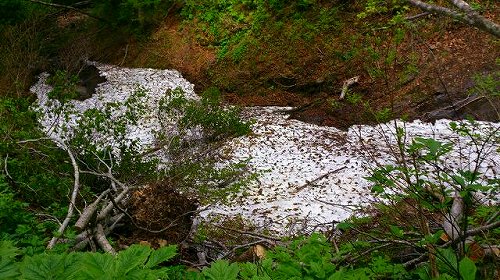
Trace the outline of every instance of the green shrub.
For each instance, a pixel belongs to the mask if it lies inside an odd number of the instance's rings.
[[[55,99],[61,102],[61,103],[65,103],[70,100],[78,97],[78,94],[76,90],[76,85],[78,81],[78,76],[72,75],[65,71],[57,70],[54,75],[53,75],[48,78],[47,83],[53,87],[52,91],[47,94],[50,99]]]
[[[172,259],[176,254],[176,246],[168,246],[155,250],[145,246],[133,245],[127,249],[119,252],[116,256],[100,253],[78,253],[40,254],[25,258],[20,261],[16,261],[17,250],[10,242],[0,241],[0,279],[28,279],[32,280],[39,279],[123,279],[167,279],[170,272],[169,267],[160,267],[160,265]]]
[[[184,93],[179,89],[173,90],[160,104],[160,110],[165,114],[171,116],[177,116],[180,111],[181,117],[178,122],[179,126],[183,130],[199,127],[203,129],[207,137],[211,140],[216,140],[225,137],[241,136],[249,133],[251,123],[241,120],[239,116],[239,112],[238,108],[232,107],[225,108],[221,106],[221,96],[220,91],[216,88],[211,88],[202,93],[202,97],[200,102],[186,99]]]

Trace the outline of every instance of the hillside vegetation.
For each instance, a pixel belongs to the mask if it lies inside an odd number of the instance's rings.
[[[500,42],[498,36],[477,19],[499,23],[500,7],[497,1],[469,1],[472,16],[462,10],[454,17],[429,13],[413,4],[421,1],[222,0],[149,0],[83,1],[73,0],[39,1],[3,0],[0,5],[0,163],[0,279],[355,279],[497,279],[500,275],[500,213],[498,208],[499,174],[484,176],[479,169],[485,154],[500,152],[500,130],[482,125],[473,119],[500,122]],[[220,170],[210,152],[224,139],[250,134],[251,123],[238,118],[238,109],[224,105],[294,106],[288,113],[294,118],[307,122],[346,129],[354,124],[373,124],[396,119],[433,121],[442,118],[454,119],[450,128],[476,150],[465,165],[452,168],[446,165],[452,144],[424,137],[408,140],[403,126],[395,129],[394,165],[377,165],[369,179],[378,202],[346,221],[333,221],[324,231],[277,238],[241,219],[198,224],[195,233],[191,228],[199,201],[225,200],[227,194],[242,190],[254,174],[244,178],[244,161]],[[52,73],[50,99],[63,105],[73,98],[82,98],[81,87],[93,88],[99,81],[85,64],[90,60],[127,67],[177,69],[193,84],[201,100],[187,100],[177,91],[166,92],[174,101],[164,104],[162,114],[183,115],[179,119],[179,135],[159,142],[160,149],[167,144],[175,163],[166,172],[157,172],[157,162],[141,160],[146,154],[132,146],[121,146],[124,157],[118,160],[107,146],[88,142],[88,134],[106,129],[123,138],[125,124],[136,122],[141,113],[141,89],[128,101],[125,115],[116,122],[109,111],[118,104],[107,104],[109,110],[82,113],[82,129],[64,144],[49,141],[39,127],[32,105],[36,97],[28,90],[42,71]],[[195,143],[185,140],[190,128],[202,129],[206,136]],[[432,1],[433,5],[450,9],[458,7],[450,1]]]

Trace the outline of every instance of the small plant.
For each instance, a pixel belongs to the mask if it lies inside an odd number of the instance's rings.
[[[393,113],[391,109],[389,108],[382,108],[374,113],[375,120],[380,123],[384,123],[387,122],[393,118]]]
[[[347,102],[353,105],[357,105],[361,103],[362,99],[362,95],[358,93],[354,92],[348,91],[346,95],[346,98]]]
[[[489,97],[500,97],[500,71],[495,71],[488,74],[476,74],[473,79],[475,84],[469,91],[472,94],[478,94],[482,96]]]
[[[250,132],[250,128],[251,122],[242,121],[239,116],[239,111],[236,107],[223,108],[221,105],[220,91],[215,88],[210,88],[203,93],[200,102],[192,100],[188,100],[179,88],[169,93],[160,103],[160,111],[167,116],[172,117],[180,116],[178,121],[179,127],[182,131],[198,127],[204,131],[206,137],[211,140],[216,140],[224,137],[233,136],[239,136],[244,135]]]
[[[328,98],[327,101],[332,108],[335,109],[340,109],[342,107],[342,103],[340,102],[336,99],[332,98]]]
[[[78,97],[78,94],[76,90],[76,85],[78,81],[78,77],[74,75],[68,74],[70,73],[64,71],[58,70],[55,74],[48,78],[47,83],[53,86],[53,90],[48,93],[48,98],[55,99],[62,103],[65,103],[70,100]]]

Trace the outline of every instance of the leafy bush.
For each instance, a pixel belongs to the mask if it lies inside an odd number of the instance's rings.
[[[7,25],[16,23],[26,18],[28,8],[27,7],[27,3],[23,1],[17,0],[5,0],[0,3],[0,30],[2,29],[2,25]]]
[[[70,74],[64,71],[57,70],[55,74],[48,78],[47,83],[53,87],[52,91],[48,92],[48,97],[52,99],[57,99],[60,103],[65,103],[70,100],[78,97],[78,94],[76,90],[76,85],[78,81],[78,77]]]
[[[451,128],[465,143],[442,142],[431,138],[416,137],[410,140],[403,128],[397,127],[396,134],[395,163],[379,165],[368,179],[373,182],[372,191],[384,199],[380,202],[389,213],[396,213],[397,219],[389,219],[389,226],[384,221],[384,227],[390,227],[390,234],[382,233],[383,239],[396,240],[411,240],[411,231],[422,239],[406,243],[410,250],[419,252],[421,260],[430,259],[424,269],[418,270],[422,279],[430,279],[439,274],[446,279],[475,279],[476,265],[472,259],[476,253],[469,248],[476,248],[480,253],[483,247],[487,247],[499,237],[495,230],[482,232],[486,237],[470,233],[472,226],[471,222],[480,220],[484,225],[495,226],[495,219],[498,223],[497,214],[492,214],[491,210],[483,211],[492,207],[487,204],[480,206],[481,212],[474,211],[481,204],[476,195],[482,193],[483,201],[488,198],[494,201],[498,191],[498,178],[488,178],[481,172],[487,172],[482,166],[486,156],[498,149],[500,134],[497,128],[470,121],[450,124]],[[459,168],[447,162],[447,157],[452,151],[454,145],[469,148],[473,157],[461,158],[467,162]],[[401,218],[401,208],[406,209],[405,218]],[[480,218],[488,213],[488,219]],[[467,152],[460,150],[461,155]]]
[[[180,89],[175,90],[166,96],[166,97],[160,104],[160,111],[168,116],[173,117],[181,115],[178,124],[181,130],[186,130],[201,127],[206,136],[210,140],[216,140],[225,137],[241,136],[250,132],[250,122],[241,121],[238,108],[232,107],[224,108],[221,104],[221,95],[218,89],[214,88],[210,88],[202,94],[201,102],[193,100],[188,100]]]
[[[132,245],[127,249],[120,252],[115,256],[109,254],[95,253],[80,253],[40,254],[25,258],[20,261],[16,261],[16,256],[19,252],[10,242],[0,241],[0,279],[28,279],[33,280],[38,279],[42,280],[49,279],[168,279],[169,272],[169,268],[164,267],[160,267],[161,264],[171,260],[176,254],[176,246],[170,246],[163,247],[157,250],[153,250],[148,247],[137,245]]]
[[[224,59],[227,55],[235,62],[240,62],[249,48],[259,48],[257,41],[263,29],[271,30],[270,34],[275,33],[296,40],[312,40],[321,32],[326,31],[339,30],[340,24],[337,14],[337,6],[324,8],[312,0],[289,1],[275,0],[271,1],[253,0],[235,0],[231,1],[213,0],[208,1],[190,0],[185,2],[181,14],[188,23],[192,23],[200,33],[199,37],[213,46],[218,46],[218,59]]]

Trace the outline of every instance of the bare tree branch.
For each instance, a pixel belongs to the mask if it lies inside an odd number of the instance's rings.
[[[70,203],[68,207],[68,211],[66,217],[61,225],[58,230],[57,235],[52,238],[47,247],[47,249],[52,249],[56,243],[59,236],[63,234],[69,223],[73,215],[74,210],[77,196],[79,192],[80,182],[80,174],[79,167],[73,154],[69,147],[65,148],[70,158],[72,166],[73,164],[74,174],[74,184],[72,193]]]
[[[75,228],[79,231],[83,230],[89,222],[92,217],[96,211],[100,202],[110,191],[110,188],[99,195],[95,201],[85,208],[80,217],[75,224]]]
[[[95,232],[95,237],[96,241],[99,245],[104,251],[113,255],[114,255],[118,254],[116,252],[107,239],[102,226],[103,225],[99,224],[97,226],[96,234]]]
[[[446,15],[476,27],[497,37],[500,37],[500,25],[482,16],[471,8],[469,4],[464,1],[460,0],[450,0],[450,2],[459,10],[455,10],[448,8],[431,4],[418,0],[405,0],[410,4],[423,10],[434,14],[441,15]]]

